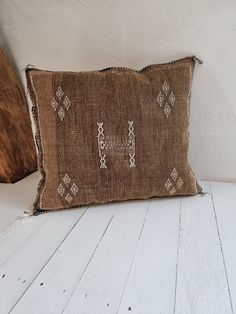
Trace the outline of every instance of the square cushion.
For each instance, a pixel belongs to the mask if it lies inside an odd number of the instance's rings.
[[[69,208],[89,204],[167,196],[186,195],[193,195],[199,193],[201,189],[192,171],[188,160],[189,138],[189,106],[194,67],[196,57],[188,57],[183,59],[164,64],[150,65],[139,71],[126,68],[109,68],[101,71],[65,72],[39,70],[34,68],[27,68],[26,73],[28,88],[33,104],[33,112],[37,130],[36,139],[38,147],[38,161],[42,176],[38,189],[38,194],[34,206],[35,213],[47,210],[55,210]]]

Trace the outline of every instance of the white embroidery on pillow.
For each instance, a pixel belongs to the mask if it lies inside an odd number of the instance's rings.
[[[79,190],[78,186],[74,183],[73,183],[70,189],[73,195],[76,196]]]
[[[119,136],[115,135],[104,135],[104,133],[103,122],[97,122],[98,128],[98,133],[97,137],[98,141],[98,152],[100,159],[100,168],[107,168],[106,163],[106,157],[109,155],[113,155],[128,154],[129,158],[129,167],[131,168],[136,167],[135,162],[135,137],[134,130],[133,121],[128,121],[128,135],[123,135]]]
[[[176,169],[174,168],[171,172],[168,179],[166,181],[164,185],[166,189],[169,193],[171,195],[175,194],[177,191],[181,189],[184,183],[183,179],[182,178],[178,176],[178,173]]]
[[[58,111],[58,116],[61,121],[63,121],[65,116],[65,112],[63,108],[61,106]]]
[[[168,118],[171,112],[171,107],[173,108],[175,104],[176,100],[176,98],[174,93],[172,90],[169,94],[170,88],[170,86],[168,82],[166,81],[164,81],[162,85],[162,91],[159,91],[158,95],[156,99],[156,100],[159,105],[161,109],[164,103],[163,111],[167,118]]]
[[[51,102],[51,106],[53,110],[53,111],[57,112],[58,118],[61,120],[59,121],[64,121],[65,115],[66,115],[66,111],[68,111],[71,105],[71,102],[67,95],[65,95],[65,94],[61,87],[59,86],[56,91],[55,94],[55,98],[54,96]],[[64,100],[63,98],[64,96]]]
[[[70,204],[71,204],[74,198],[78,193],[79,192],[79,188],[75,182],[72,182],[72,180],[70,176],[66,173],[63,178],[57,189],[57,191],[61,198],[63,198]]]
[[[174,106],[175,102],[175,96],[172,90],[169,96],[169,101],[172,107]]]
[[[69,203],[71,204],[72,200],[73,202],[73,198],[68,192],[65,197],[65,200]]]
[[[58,188],[57,189],[58,192],[61,197],[62,197],[65,191],[65,188],[61,185],[63,184],[59,184]]]
[[[71,102],[67,96],[66,95],[63,101],[64,107],[65,105],[66,110],[69,110],[69,108],[71,104]]]
[[[67,173],[66,173],[63,179],[64,184],[67,186],[70,184],[71,180],[71,179]]]
[[[179,178],[176,184],[178,189],[180,189],[182,186],[184,182],[183,182],[182,178]]]
[[[56,111],[59,105],[55,98],[53,98],[51,103],[51,107],[52,107],[54,111]]]
[[[134,132],[133,121],[128,121],[129,128],[128,129],[128,141],[129,147],[128,152],[129,150],[130,164],[130,168],[135,167],[135,136]]]
[[[165,81],[164,82],[162,86],[162,89],[165,95],[166,95],[166,97],[169,92],[170,86],[169,88],[169,83]]]
[[[178,176],[177,170],[174,168],[171,173],[170,175],[173,180],[176,181],[176,180]]]
[[[56,95],[59,100],[61,100],[62,97],[64,93],[61,88],[60,86],[59,86],[56,92]]]
[[[100,160],[100,168],[108,168],[106,167],[106,163],[105,144],[105,137],[103,132],[104,132],[103,126],[103,122],[97,122],[98,128],[98,133],[97,137],[98,141],[98,145]]]
[[[168,179],[167,180],[165,184],[166,189],[169,191],[172,185],[171,181]]]
[[[171,110],[169,105],[167,104],[169,103],[165,103],[165,106],[163,110],[167,118],[169,117]]]
[[[156,100],[158,103],[161,108],[164,101],[165,98],[164,97],[161,91],[160,91],[156,99]]]

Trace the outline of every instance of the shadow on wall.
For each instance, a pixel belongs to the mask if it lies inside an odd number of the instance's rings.
[[[236,166],[232,169],[232,160],[236,160],[235,128],[236,122],[236,109],[235,104],[230,101],[226,91],[220,83],[214,71],[207,64],[207,59],[201,67],[195,69],[195,75],[193,83],[191,102],[190,145],[190,159],[193,167],[196,171],[196,175],[201,179],[215,180],[219,180],[236,181]],[[206,173],[211,173],[210,177]],[[221,127],[223,125],[228,127]]]
[[[190,159],[198,177],[203,179],[236,181],[236,146],[235,142],[236,110],[233,93],[227,91],[228,85],[232,87],[232,71],[228,74],[224,67],[226,63],[222,58],[222,51],[216,46],[209,45],[209,38],[202,35],[198,27],[188,34],[186,30],[186,37],[194,33],[194,41],[181,46],[177,39],[184,37],[180,43],[185,43],[185,33],[180,33],[183,29],[182,22],[175,28],[176,23],[170,23],[163,18],[163,27],[157,31],[150,27],[155,25],[156,19],[151,20],[153,24],[138,24],[127,33],[125,28],[130,24],[126,15],[126,24],[121,31],[119,26],[124,10],[119,10],[120,18],[113,21],[112,16],[108,15],[106,25],[98,26],[99,36],[96,31],[89,33],[90,29],[84,21],[95,14],[97,22],[103,21],[103,16],[94,8],[81,15],[82,21],[80,27],[76,28],[76,38],[67,36],[66,32],[71,30],[70,21],[64,16],[64,29],[66,30],[62,37],[65,42],[64,49],[58,49],[61,45],[61,37],[54,38],[53,34],[55,25],[59,20],[58,13],[54,18],[47,38],[42,38],[42,42],[35,39],[34,45],[31,45],[33,39],[41,35],[41,28],[37,28],[36,37],[32,37],[32,31],[27,34],[23,41],[19,40],[14,47],[17,49],[28,44],[19,57],[15,59],[7,39],[7,27],[4,34],[4,26],[0,27],[1,44],[14,66],[19,62],[18,67],[23,67],[30,63],[43,68],[63,70],[89,70],[100,69],[111,66],[124,66],[139,69],[149,64],[160,62],[166,62],[193,54],[195,50],[189,53],[186,49],[194,47],[203,54],[198,56],[202,57],[204,62],[202,66],[196,66],[191,99]],[[199,16],[194,10],[194,14],[186,15],[186,25],[192,25],[188,18],[196,18]],[[215,19],[209,19],[209,24],[205,24],[203,19],[203,26],[215,27]],[[12,34],[11,40],[12,44],[18,33],[14,30],[8,34]],[[35,12],[37,21],[41,26],[40,12]],[[169,31],[170,36],[163,36],[165,28]],[[211,15],[215,14],[218,18],[219,12],[215,8]],[[162,45],[154,47],[153,42],[162,42]],[[29,21],[22,24],[27,31]],[[25,77],[22,72],[21,79],[25,84]],[[72,23],[72,27],[78,27],[76,23]],[[146,28],[145,39],[142,37]],[[214,58],[221,59],[218,63]],[[217,38],[213,43],[218,44]],[[204,60],[205,54],[209,59]],[[193,6],[189,2],[189,9]],[[140,17],[143,13],[140,9]],[[172,13],[176,15],[175,9]],[[195,4],[199,9],[199,4]],[[208,29],[207,34],[211,34]],[[68,48],[70,43],[72,47]],[[64,61],[69,59],[69,62]]]
[[[4,52],[11,64],[14,68],[15,69],[19,79],[22,84],[23,84],[23,81],[21,76],[19,72],[17,67],[16,60],[13,54],[6,36],[3,29],[0,23],[0,45]]]

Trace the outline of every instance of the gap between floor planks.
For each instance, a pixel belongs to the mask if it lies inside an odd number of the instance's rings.
[[[123,305],[121,305],[126,303],[123,299],[125,300],[125,290],[127,290],[127,286],[129,283],[129,277],[131,276],[132,279],[132,267],[136,258],[136,253],[138,256],[138,251],[137,253],[134,249],[132,257],[130,261],[131,261],[130,267],[128,269],[128,275],[125,279],[125,282],[118,308],[119,308],[119,313],[125,313],[129,310],[129,306],[128,308],[125,304],[123,308],[125,310],[122,312],[121,310]],[[43,271],[44,267],[42,269],[38,275],[32,281],[30,286],[34,284],[33,283],[41,273]],[[147,314],[144,312],[139,312],[139,310],[138,310],[135,312],[135,308],[133,306],[133,311],[134,313],[143,313]],[[86,269],[88,268],[93,259],[91,258],[88,263],[86,267]],[[178,277],[177,275],[176,290],[176,294],[178,290]],[[50,260],[49,258],[45,265],[50,265],[51,258]],[[184,311],[183,308],[181,313],[189,313],[186,311]],[[225,312],[223,313],[228,313],[228,307],[227,307]],[[61,244],[60,244],[56,250],[56,251],[60,248]],[[66,237],[67,239],[69,235],[71,233],[69,232]],[[150,311],[151,311],[152,304],[150,304]],[[226,266],[224,266],[225,270],[225,274],[226,272]],[[170,312],[162,312],[165,313],[172,313]],[[151,313],[155,313],[157,312],[149,312]],[[15,313],[21,313],[19,312],[15,311],[17,312]],[[114,313],[110,311],[109,313]],[[229,287],[227,287],[228,289],[229,292]],[[178,310],[175,312],[178,313]],[[220,245],[220,241],[218,244]],[[176,249],[175,247],[175,251],[176,253]],[[222,254],[223,254],[222,250],[221,253]],[[178,261],[177,266],[179,262],[180,261]],[[70,300],[69,298],[69,302],[71,302]],[[181,304],[179,303],[177,302],[177,304]],[[210,313],[212,312],[208,312],[206,313]],[[160,202],[160,200],[157,201]],[[54,255],[55,254],[51,255],[54,256]],[[94,255],[93,253],[92,257]],[[151,201],[154,202],[156,201]],[[22,300],[24,299],[23,297]],[[130,307],[131,308],[132,310],[132,307]],[[219,312],[214,312],[217,313]]]
[[[180,223],[180,240],[178,254],[178,269],[176,282],[177,282],[174,313],[178,314],[189,313],[225,314],[233,312],[227,277],[226,267],[222,250],[218,229],[216,217],[209,184],[204,184],[205,189],[207,190],[208,194],[202,197],[195,198],[183,198]]]

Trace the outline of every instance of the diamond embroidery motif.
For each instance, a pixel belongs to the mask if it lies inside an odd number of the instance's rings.
[[[179,178],[177,182],[177,186],[179,190],[182,186],[183,184],[183,182],[182,178]]]
[[[60,196],[64,196],[63,195],[65,191],[65,188],[61,185],[63,184],[60,184],[57,189],[58,192]]]
[[[63,103],[66,109],[68,110],[71,104],[71,103],[68,97],[66,95],[63,102]]]
[[[175,96],[172,90],[169,96],[169,101],[172,107],[174,106],[175,102]]]
[[[166,103],[164,108],[164,112],[167,117],[168,118],[170,114],[171,110],[169,105]]]
[[[162,89],[166,96],[167,96],[168,93],[170,88],[168,82],[164,81],[163,86],[162,84]]]
[[[76,196],[79,190],[78,186],[74,183],[73,183],[71,187],[71,191],[74,196]]]
[[[175,194],[177,190],[176,189],[174,186],[169,192],[170,196],[171,195]]]
[[[55,98],[53,98],[51,104],[51,106],[55,112],[57,110],[58,104]]]
[[[62,198],[68,202],[70,204],[71,204],[78,193],[79,192],[79,188],[76,183],[72,181],[71,177],[66,173],[63,178],[57,189],[57,191],[61,198]]]
[[[169,193],[170,195],[174,195],[177,191],[181,189],[184,183],[183,179],[182,178],[178,176],[178,173],[176,169],[174,168],[171,172],[168,179],[166,181],[164,185],[166,189]]]
[[[69,203],[71,203],[73,199],[73,198],[68,192],[65,197],[65,200]]]
[[[165,184],[166,189],[169,191],[172,185],[171,181],[168,179],[167,180]]]
[[[178,174],[175,168],[174,168],[171,173],[170,175],[175,182],[178,176]]]
[[[52,109],[56,112],[57,111],[58,118],[59,118],[61,122],[63,122],[66,114],[66,111],[68,111],[71,105],[71,102],[67,95],[65,95],[65,94],[61,87],[59,86],[56,91],[55,93],[55,97],[52,99],[51,104]],[[59,111],[58,109],[59,106]]]
[[[63,121],[63,120],[65,116],[65,112],[63,108],[61,106],[58,112],[58,115],[60,120]]]
[[[65,174],[64,178],[63,179],[64,184],[67,186],[70,184],[71,180],[71,179],[68,174]]]
[[[61,88],[60,86],[59,86],[56,92],[56,95],[59,100],[61,100],[62,97],[64,93]]]
[[[162,93],[160,92],[162,91],[160,91],[156,99],[160,107],[162,107],[162,105],[164,101],[164,97]]]
[[[156,100],[159,105],[161,109],[164,103],[163,111],[165,115],[167,118],[169,117],[171,113],[171,108],[172,110],[175,104],[176,100],[176,99],[175,95],[173,91],[170,91],[170,86],[168,82],[166,81],[164,81],[161,88],[162,90],[161,92],[160,90],[156,99]]]

